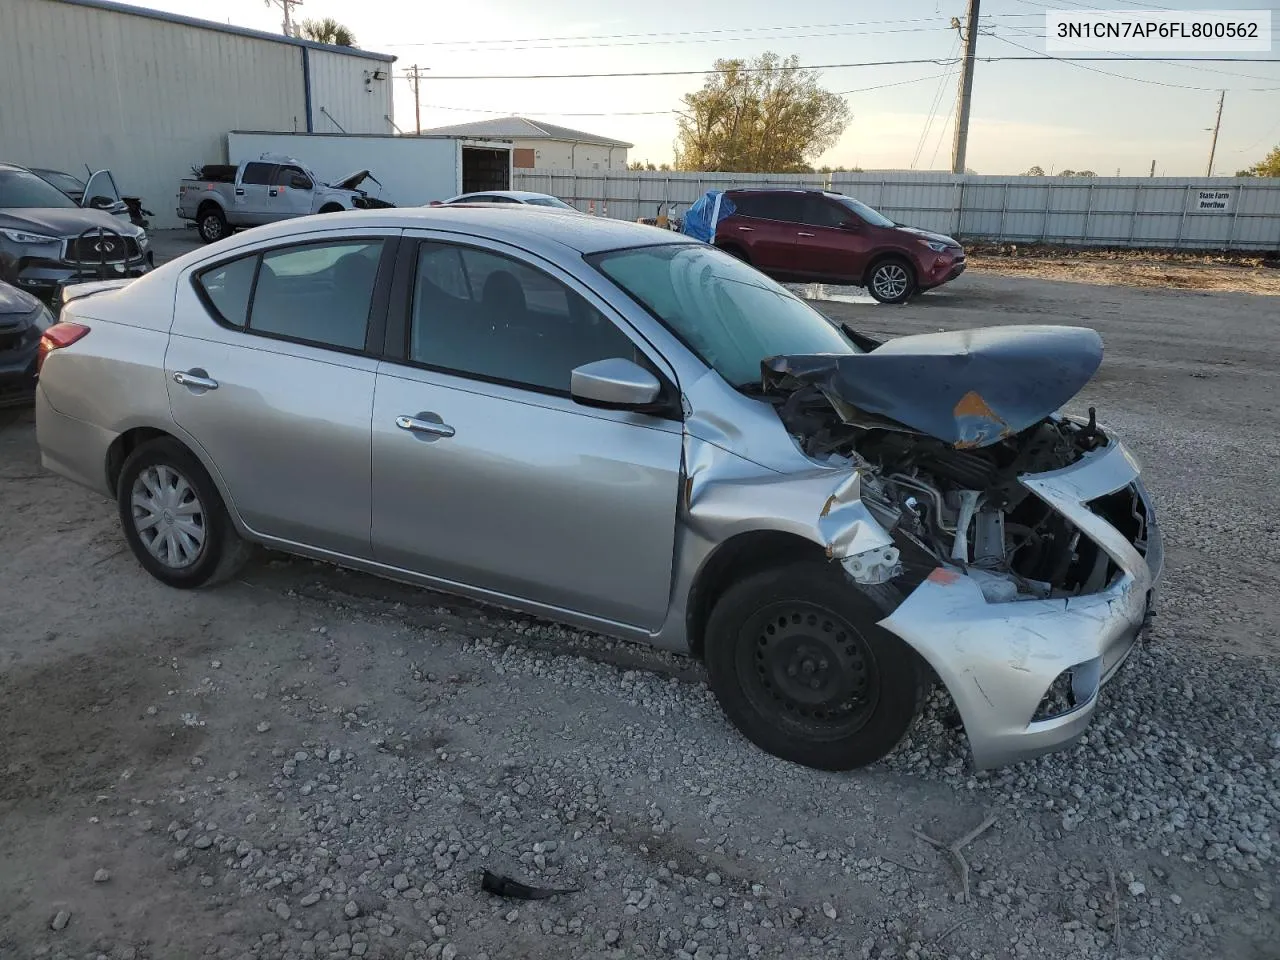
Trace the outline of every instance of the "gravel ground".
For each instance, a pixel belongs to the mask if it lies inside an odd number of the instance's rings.
[[[574,957],[1275,958],[1280,930],[1280,671],[1276,659],[1279,488],[1265,478],[1278,455],[1276,406],[1280,343],[1272,300],[1244,295],[1171,293],[970,275],[903,308],[826,299],[819,306],[883,335],[1003,322],[1089,322],[1106,337],[1105,367],[1081,398],[1139,451],[1162,514],[1168,554],[1164,596],[1152,638],[1108,688],[1089,736],[1071,751],[1000,771],[975,775],[939,694],[906,744],[886,762],[857,774],[825,774],[780,763],[750,746],[724,721],[695,662],[299,560],[264,555],[239,580],[215,591],[173,592],[146,577],[125,550],[110,503],[39,471],[29,410],[0,413],[0,884],[0,958],[425,958]],[[536,902],[505,899],[479,891],[482,868],[569,893]],[[962,850],[969,872],[966,902],[957,861],[919,835],[949,843],[991,823]]]

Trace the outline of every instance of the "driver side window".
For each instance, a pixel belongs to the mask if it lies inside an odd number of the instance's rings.
[[[847,221],[854,219],[853,213],[822,196],[812,195],[808,199],[806,214],[806,222],[810,225],[821,227],[837,228]]]
[[[409,361],[451,372],[554,394],[569,395],[572,369],[593,361],[620,357],[644,364],[643,357],[626,334],[573,290],[551,276],[516,259],[482,249],[445,243],[425,242],[420,247],[411,316]]]

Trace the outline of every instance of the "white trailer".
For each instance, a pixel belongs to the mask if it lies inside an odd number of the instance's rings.
[[[282,154],[300,159],[320,177],[334,182],[356,171],[368,169],[381,186],[365,181],[368,194],[401,206],[424,205],[468,192],[511,188],[513,180],[513,146],[510,141],[469,139],[447,136],[318,134],[242,131],[228,133],[228,160],[232,165],[260,157],[263,153]]]

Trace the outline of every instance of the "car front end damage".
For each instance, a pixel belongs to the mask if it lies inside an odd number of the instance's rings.
[[[826,499],[811,499],[812,533],[844,569],[854,589],[889,583],[896,605],[879,624],[914,648],[948,689],[964,724],[976,768],[1001,766],[1064,747],[1083,735],[1098,704],[1099,690],[1125,660],[1151,617],[1163,556],[1159,529],[1133,453],[1097,425],[1056,412],[1091,378],[1101,361],[1101,341],[1094,332],[1077,328],[1007,327],[868,342],[869,352],[850,356],[775,357],[765,361],[761,396],[772,403],[789,433],[809,458],[829,466]]]

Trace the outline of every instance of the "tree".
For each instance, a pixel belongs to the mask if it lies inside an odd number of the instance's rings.
[[[628,169],[634,171],[657,171],[658,167],[651,162],[632,161],[628,165]]]
[[[1024,176],[1041,177],[1045,176],[1045,172],[1043,168],[1038,165],[1034,165],[1021,175]]]
[[[836,142],[852,118],[845,99],[820,87],[818,73],[800,68],[796,55],[784,60],[770,51],[751,61],[719,59],[701,89],[683,96],[675,148],[677,170],[740,172],[795,172],[809,169],[806,161],[814,159]]]
[[[320,20],[308,19],[303,20],[299,27],[299,37],[315,42],[332,45],[351,47],[356,45],[355,37],[352,31],[331,17],[326,17]]]
[[[1264,158],[1245,170],[1237,171],[1236,176],[1241,177],[1275,177],[1280,178],[1280,145],[1276,145]]]

